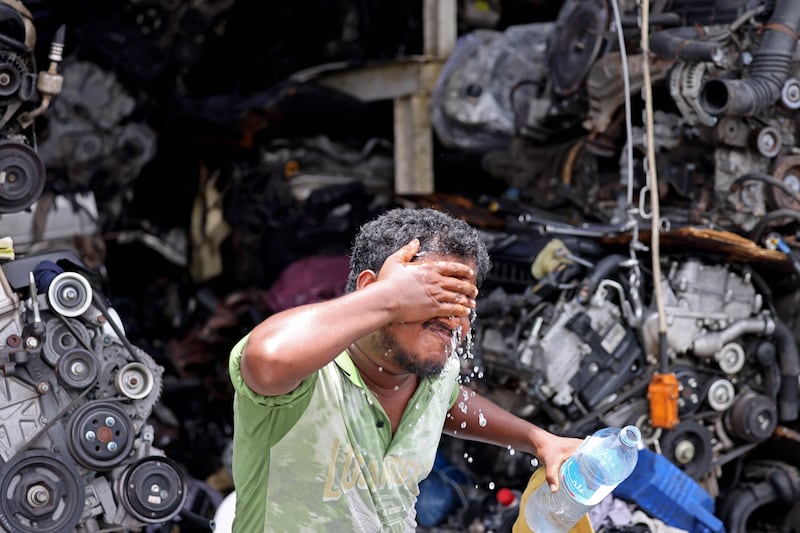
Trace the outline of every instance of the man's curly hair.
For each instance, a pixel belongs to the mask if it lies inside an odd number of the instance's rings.
[[[363,225],[355,238],[350,257],[350,269],[345,292],[355,291],[357,275],[364,270],[372,270],[377,273],[390,255],[415,238],[420,239],[420,252],[435,252],[474,260],[477,266],[477,279],[479,287],[492,265],[485,245],[476,229],[464,221],[453,217],[441,211],[429,208],[395,208],[384,213],[377,218]]]

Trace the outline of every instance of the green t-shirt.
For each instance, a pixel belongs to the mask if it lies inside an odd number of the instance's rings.
[[[285,395],[274,397],[261,396],[248,388],[242,379],[239,365],[246,337],[232,349],[229,365],[231,379],[235,390],[234,413],[233,476],[236,489],[236,512],[233,527],[233,533],[325,531],[330,532],[355,532],[414,531],[416,527],[415,505],[420,483],[431,471],[447,412],[457,399],[459,364],[457,358],[451,357],[440,377],[423,379],[409,402],[394,436],[387,416],[374,395],[364,384],[359,373],[346,352],[308,378],[296,389]]]

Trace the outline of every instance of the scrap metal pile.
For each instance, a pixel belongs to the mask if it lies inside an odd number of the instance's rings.
[[[434,96],[433,124],[445,145],[479,153],[485,170],[509,185],[500,197],[483,199],[486,206],[507,221],[504,231],[490,235],[496,277],[480,302],[474,333],[474,359],[464,366],[478,389],[505,406],[564,435],[583,436],[602,426],[638,425],[648,448],[669,460],[710,496],[705,520],[678,500],[667,513],[651,500],[631,500],[668,524],[695,531],[797,531],[800,490],[797,319],[800,176],[797,144],[800,74],[797,34],[800,29],[800,5],[792,2],[652,2],[648,13],[632,2],[566,1],[556,21],[509,27],[506,31],[480,30],[463,36],[445,66]],[[501,455],[482,473],[514,480],[525,465],[515,455]]]

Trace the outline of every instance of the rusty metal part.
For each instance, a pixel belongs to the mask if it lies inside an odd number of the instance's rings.
[[[772,174],[774,178],[784,183],[790,189],[796,192],[800,193],[800,156],[796,155],[787,155],[776,160],[775,166],[773,167]],[[776,188],[773,187],[769,189],[770,199],[778,209],[789,209],[800,210],[800,202]]]
[[[736,262],[760,264],[780,271],[789,272],[794,271],[791,263],[785,254],[777,250],[772,250],[758,246],[755,242],[747,238],[728,231],[694,227],[684,227],[667,231],[662,231],[660,235],[662,248],[667,251],[672,250],[701,250],[720,254],[730,261]],[[624,234],[612,239],[604,239],[609,243],[625,243],[630,239],[630,235]],[[642,241],[649,242],[650,229],[640,231],[639,236]]]

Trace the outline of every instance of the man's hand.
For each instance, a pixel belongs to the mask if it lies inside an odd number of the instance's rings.
[[[391,291],[396,297],[393,312],[398,322],[416,322],[438,317],[468,316],[474,308],[478,290],[475,284],[476,275],[473,267],[450,259],[441,254],[433,253],[418,260],[414,260],[420,249],[420,240],[414,239],[386,259],[377,277],[377,281],[394,285]]]
[[[584,441],[581,439],[551,435],[547,438],[539,441],[537,449],[537,457],[544,463],[546,476],[546,481],[550,487],[551,491],[555,492],[559,486],[559,470],[564,461],[573,454]]]

